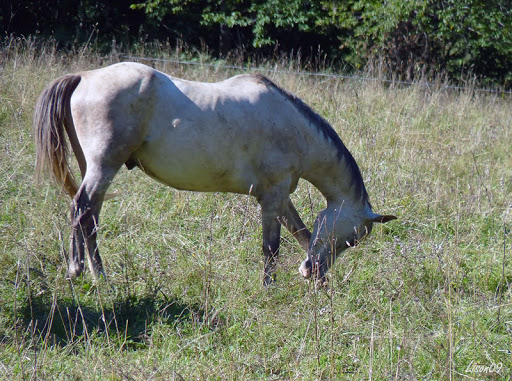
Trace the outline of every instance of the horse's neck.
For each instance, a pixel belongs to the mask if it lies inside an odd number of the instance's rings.
[[[361,179],[354,178],[354,174],[348,162],[348,158],[344,156],[340,157],[335,146],[323,136],[317,136],[309,143],[308,164],[304,167],[304,171],[302,177],[311,183],[323,194],[326,199],[328,204],[339,205],[346,203],[363,206],[367,198],[365,189]],[[362,185],[357,186],[358,182]]]

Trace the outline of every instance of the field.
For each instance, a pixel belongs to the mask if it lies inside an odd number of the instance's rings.
[[[0,379],[81,380],[249,380],[408,380],[511,379],[512,367],[512,154],[512,103],[510,96],[478,92],[470,82],[465,90],[446,90],[441,82],[427,88],[421,82],[408,87],[390,83],[293,74],[298,65],[293,59],[263,64],[264,73],[282,87],[296,94],[332,124],[360,166],[375,212],[397,215],[400,219],[375,228],[370,238],[356,248],[343,252],[329,273],[331,290],[317,289],[296,271],[305,254],[289,234],[284,230],[276,284],[266,289],[262,285],[261,227],[258,204],[251,197],[228,194],[206,194],[176,191],[153,181],[138,170],[121,169],[110,190],[118,195],[105,203],[101,214],[99,243],[109,280],[94,284],[89,272],[72,282],[66,279],[66,254],[69,243],[69,198],[49,181],[34,182],[33,110],[35,101],[48,82],[66,73],[99,67],[124,59],[117,52],[104,56],[83,47],[62,55],[52,44],[36,47],[33,41],[6,40],[0,54]],[[153,66],[172,75],[203,81],[219,81],[242,71],[217,66],[185,65],[159,61]],[[308,227],[325,204],[320,192],[303,181],[292,198]],[[132,53],[141,55],[209,61],[205,54],[166,49],[162,46]],[[370,69],[365,75],[379,76]]]

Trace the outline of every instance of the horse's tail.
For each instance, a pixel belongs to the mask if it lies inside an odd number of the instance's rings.
[[[73,92],[81,80],[81,75],[66,75],[52,82],[41,94],[35,106],[34,121],[34,131],[36,147],[36,161],[35,168],[38,181],[44,169],[52,173],[55,181],[63,187],[72,198],[79,191],[68,160],[69,150],[68,143],[65,136],[66,131],[83,175],[84,170],[83,155],[77,139],[70,110],[70,99]]]

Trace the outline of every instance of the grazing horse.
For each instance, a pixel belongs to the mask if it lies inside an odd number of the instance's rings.
[[[278,87],[266,77],[257,74],[241,75],[216,83],[201,83],[175,78],[141,64],[125,62],[99,69],[64,76],[51,83],[40,96],[35,107],[34,123],[37,154],[36,173],[48,169],[73,200],[71,204],[71,236],[68,275],[73,278],[83,272],[85,251],[94,278],[104,273],[96,242],[100,210],[108,188],[121,167],[138,168],[151,177],[176,189],[206,192],[229,192],[254,195],[261,207],[263,233],[264,285],[271,284],[280,242],[281,224],[287,228],[308,254],[299,269],[303,277],[321,280],[340,252],[354,245],[371,232],[373,223],[388,221],[397,217],[376,215],[372,210],[362,177],[355,161],[331,126],[300,99]],[[299,216],[289,196],[296,188],[301,177],[318,188],[327,200],[327,208],[318,214],[312,235]],[[77,185],[68,162],[69,144],[75,156],[82,176],[81,186]]]

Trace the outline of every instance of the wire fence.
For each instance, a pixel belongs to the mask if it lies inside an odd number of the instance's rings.
[[[376,82],[387,83],[406,86],[419,85],[428,88],[438,88],[463,91],[468,90],[486,93],[512,95],[512,90],[505,90],[488,88],[477,88],[465,86],[448,85],[448,84],[440,85],[425,81],[417,82],[380,78],[355,75],[346,75],[329,73],[317,72],[298,71],[281,69],[274,69],[249,66],[231,65],[219,63],[211,63],[168,59],[152,58],[127,55],[123,55],[122,58],[132,60],[156,62],[170,63],[180,65],[192,65],[207,67],[213,67],[219,69],[227,69],[251,72],[256,72],[279,73],[303,76],[310,76],[359,81],[366,82]]]

